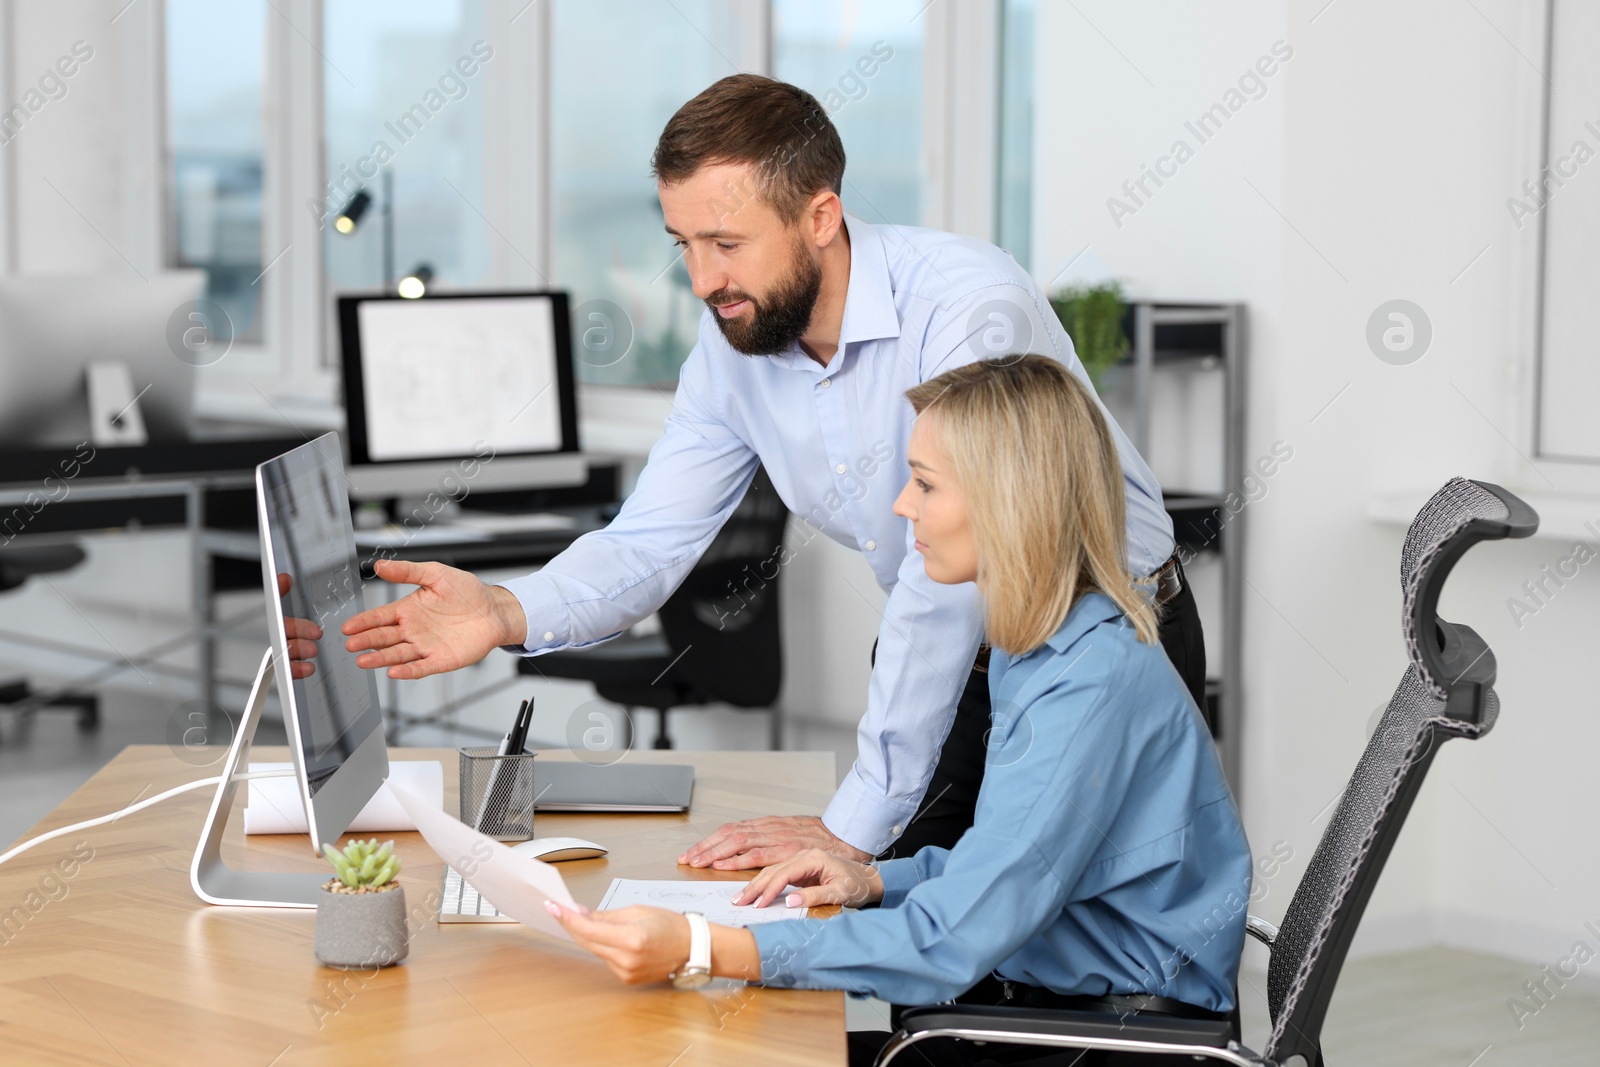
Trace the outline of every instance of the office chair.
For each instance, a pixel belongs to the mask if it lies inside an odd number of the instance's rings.
[[[1276,1067],[1300,1056],[1309,1067],[1323,1067],[1320,1033],[1339,973],[1365,907],[1440,743],[1453,737],[1478,738],[1490,731],[1499,712],[1494,654],[1472,629],[1436,617],[1438,596],[1454,564],[1477,541],[1529,537],[1538,527],[1537,513],[1517,497],[1496,485],[1453,478],[1424,506],[1410,525],[1402,550],[1403,638],[1411,661],[1360,760],[1278,928],[1250,915],[1247,931],[1269,946],[1268,1005],[1274,1027],[1262,1055],[1240,1045],[1230,1021],[1114,1015],[1089,1011],[991,1007],[950,1004],[908,1009],[901,1014],[900,1028],[877,1059],[881,1067],[922,1041],[933,1037],[1067,1049],[1098,1049],[1214,1060],[1245,1067]]]
[[[600,698],[623,706],[630,715],[639,707],[655,709],[660,719],[655,749],[672,748],[667,721],[671,708],[722,702],[745,708],[771,707],[779,693],[782,681],[778,586],[783,539],[788,513],[763,469],[759,468],[745,496],[685,580],[659,610],[661,632],[644,636],[624,635],[603,645],[519,660],[519,673],[592,682]],[[775,709],[772,714],[771,748],[781,748],[781,724]]]
[[[0,593],[18,588],[33,576],[68,571],[86,559],[85,551],[74,545],[51,545],[47,546],[9,547],[0,550]],[[82,731],[94,730],[99,724],[98,698],[92,694],[64,692],[40,696],[26,680],[14,679],[0,683],[0,707],[21,704],[26,706],[16,712],[19,726],[25,727],[37,711],[46,709],[77,710],[77,726]]]

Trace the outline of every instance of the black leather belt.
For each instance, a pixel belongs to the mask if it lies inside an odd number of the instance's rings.
[[[1178,558],[1176,552],[1150,578],[1156,585],[1155,602],[1158,607],[1163,606],[1177,596],[1183,587],[1183,582]]]

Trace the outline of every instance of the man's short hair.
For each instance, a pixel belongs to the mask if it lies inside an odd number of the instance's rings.
[[[767,202],[787,224],[798,219],[811,197],[824,189],[840,193],[846,157],[842,142],[824,107],[811,94],[795,86],[751,73],[725,76],[682,106],[668,121],[652,155],[652,176],[666,185],[684,181],[708,164],[751,164],[757,175],[753,192]]]

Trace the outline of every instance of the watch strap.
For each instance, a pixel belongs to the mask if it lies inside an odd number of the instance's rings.
[[[711,965],[711,934],[709,922],[703,914],[696,912],[689,912],[684,914],[690,925],[690,952],[687,963],[681,971],[710,973]]]

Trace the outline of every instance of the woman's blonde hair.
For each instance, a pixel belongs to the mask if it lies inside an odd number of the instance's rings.
[[[965,497],[979,558],[977,584],[985,601],[988,643],[1014,655],[1023,655],[1044,643],[1058,628],[1079,596],[1098,590],[1117,604],[1145,643],[1154,645],[1159,629],[1154,607],[1134,586],[1126,565],[1125,500],[1120,459],[1091,390],[1056,360],[1031,354],[967,364],[916,386],[906,393],[919,417],[931,419],[954,479]]]

